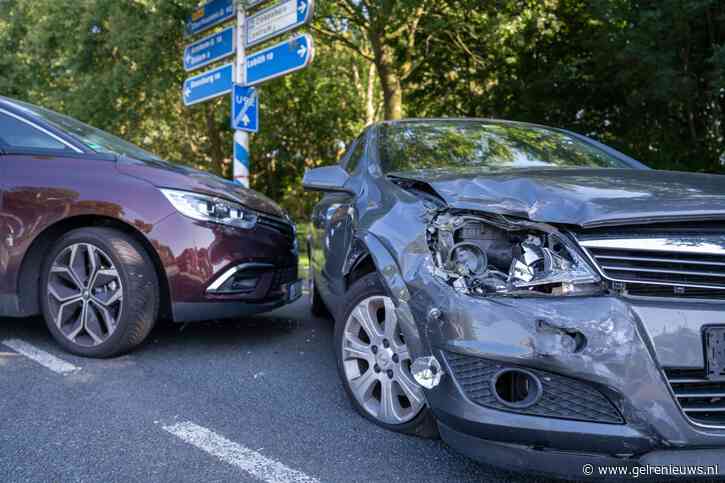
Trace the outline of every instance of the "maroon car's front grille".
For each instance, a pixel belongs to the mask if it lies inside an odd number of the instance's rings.
[[[273,290],[276,286],[277,288],[285,284],[296,281],[298,277],[298,266],[291,266],[293,267],[281,268],[277,269],[275,273],[275,277],[272,284]]]
[[[665,372],[669,383],[679,405],[686,416],[692,421],[698,424],[710,426],[725,427],[725,381],[711,381],[706,378],[704,369],[683,369],[667,368]]]
[[[280,233],[289,239],[293,239],[295,235],[293,225],[290,223],[282,219],[266,215],[258,215],[257,222],[259,225],[267,227],[272,229]]]

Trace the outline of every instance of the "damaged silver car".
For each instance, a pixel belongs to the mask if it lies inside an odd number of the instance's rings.
[[[335,350],[342,382],[355,408],[365,417],[390,430],[431,437],[439,435],[451,446],[474,459],[512,469],[532,469],[557,475],[582,476],[582,465],[719,464],[725,462],[725,176],[652,170],[612,148],[572,132],[535,125],[502,121],[441,119],[387,122],[371,126],[351,145],[339,164],[307,171],[304,188],[325,193],[313,213],[310,239],[312,311],[330,312],[335,320]]]

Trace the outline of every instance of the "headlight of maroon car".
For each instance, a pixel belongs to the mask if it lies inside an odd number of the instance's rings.
[[[178,212],[193,219],[226,225],[245,229],[249,229],[255,226],[257,219],[256,215],[240,204],[216,197],[191,192],[167,189],[160,190]]]

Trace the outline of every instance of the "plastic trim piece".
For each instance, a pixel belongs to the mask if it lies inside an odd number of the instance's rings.
[[[223,284],[238,272],[250,269],[267,268],[273,268],[274,264],[264,263],[242,263],[244,264],[237,265],[227,270],[208,287],[206,291],[208,293],[216,293]]]

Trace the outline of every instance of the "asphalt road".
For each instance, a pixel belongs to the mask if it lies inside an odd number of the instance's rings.
[[[382,430],[357,415],[348,402],[339,381],[332,352],[332,323],[310,317],[305,298],[291,306],[265,316],[236,321],[157,327],[143,346],[124,357],[108,360],[83,359],[66,354],[53,343],[41,319],[0,319],[0,481],[290,481],[301,479],[324,482],[381,481],[448,481],[463,482],[496,481],[533,481],[524,475],[514,475],[472,462],[449,449],[441,442],[400,435]],[[41,364],[2,343],[9,340],[20,341],[60,359]]]

